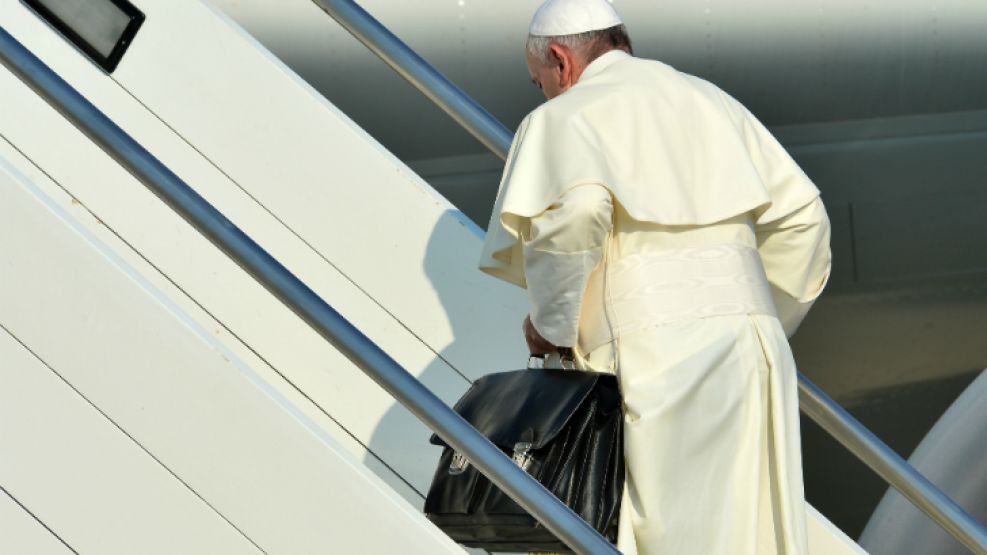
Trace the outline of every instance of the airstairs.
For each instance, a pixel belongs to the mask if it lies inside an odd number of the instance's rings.
[[[0,72],[0,553],[452,553],[464,551],[419,514],[439,451],[427,443],[430,429],[364,373],[348,351],[327,340],[124,167],[119,152],[112,155],[10,70]],[[210,204],[309,287],[447,405],[452,403],[481,375],[518,366],[526,357],[515,331],[527,304],[523,294],[475,271],[483,231],[225,16],[197,0],[136,0],[145,20],[114,71],[106,73],[22,2],[1,1],[0,26]],[[863,553],[822,515],[809,506],[812,554]]]

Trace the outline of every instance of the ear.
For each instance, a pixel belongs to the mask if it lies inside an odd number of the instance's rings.
[[[553,69],[557,71],[558,86],[563,90],[571,86],[573,73],[573,55],[570,49],[564,46],[553,43],[549,45],[549,53]]]

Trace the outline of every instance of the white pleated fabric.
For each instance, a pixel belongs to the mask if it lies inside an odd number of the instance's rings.
[[[688,319],[741,314],[759,314],[776,315],[769,286],[758,251],[753,248],[736,244],[721,244],[704,247],[685,248],[625,256],[611,265],[606,280],[608,289],[605,298],[613,315],[619,315],[611,322],[598,318],[586,318],[580,329],[579,345],[585,351],[590,351],[616,338],[660,324]],[[587,287],[588,300],[597,299],[602,302],[605,297],[594,289],[604,281],[600,280]],[[602,306],[584,303],[583,312],[602,311]]]
[[[808,554],[802,474],[796,370],[783,325],[776,316],[749,309],[747,314],[686,317],[619,335],[615,341],[584,354],[583,368],[618,373],[625,404],[625,451],[628,476],[622,511],[618,547],[624,553],[645,555],[670,553],[759,555]],[[787,217],[790,225],[777,228],[756,225],[748,214],[705,226],[663,226],[634,220],[619,204],[615,207],[609,259],[594,270],[605,277],[607,262],[616,265],[630,257],[647,258],[690,249],[699,253],[731,246],[740,249],[764,246],[758,235],[759,227],[789,246],[789,264],[775,258],[767,269],[767,279],[787,286],[788,293],[772,286],[774,302],[809,306],[821,291],[829,275],[829,226],[818,199]],[[610,318],[621,321],[620,307]],[[793,282],[803,284],[802,288],[791,288]],[[580,316],[592,319],[590,310]]]
[[[524,238],[529,284],[537,284],[531,306],[553,317],[532,320],[557,338],[569,332],[555,327],[569,308],[552,300],[571,296],[571,274],[560,280],[560,272],[573,272],[575,267],[549,263],[560,260],[596,260],[577,311],[583,329],[606,324],[625,331],[610,342],[587,351],[581,347],[587,334],[580,332],[576,351],[579,369],[617,373],[624,399],[627,480],[620,518],[618,548],[625,554],[767,555],[808,554],[801,463],[796,371],[782,323],[765,304],[763,293],[752,296],[760,305],[739,304],[714,316],[645,306],[641,303],[614,302],[605,282],[627,260],[665,262],[687,251],[701,258],[724,252],[757,252],[758,236],[750,214],[703,226],[663,226],[635,220],[600,187],[586,186],[570,190],[552,208],[528,221]],[[816,200],[789,219],[813,221],[781,230],[795,260],[809,260],[808,264],[770,269],[774,281],[807,283],[811,289],[796,292],[810,305],[825,283],[829,270],[828,236],[828,223]],[[650,312],[657,323],[646,327],[623,325],[623,320]],[[734,276],[732,282],[744,282],[766,276],[759,267]],[[709,280],[716,285],[723,266],[716,264]],[[790,304],[801,303],[772,286],[775,299],[786,295]],[[612,220],[591,216],[594,207]],[[764,282],[752,289],[766,291]],[[685,295],[702,301],[702,295]]]
[[[572,89],[534,109],[522,122],[516,133],[490,223],[480,266],[484,272],[525,287],[517,240],[525,220],[546,210],[568,190],[588,183],[606,187],[636,220],[665,225],[704,225],[751,212],[758,224],[774,223],[811,202],[820,193],[769,132],[738,102],[709,82],[684,74],[661,62],[636,58],[615,49],[591,62]]]
[[[772,316],[744,315],[682,320],[624,336],[619,340],[620,366],[618,373],[625,402],[625,449],[627,478],[620,519],[618,547],[625,555],[686,554],[729,555],[808,554],[802,474],[795,367],[778,320]],[[590,365],[605,368],[610,354],[606,347],[589,355]]]
[[[624,399],[627,478],[617,548],[629,555],[807,555],[806,514],[802,480],[796,369],[787,341],[825,285],[830,272],[829,223],[817,191],[767,131],[727,96],[690,78],[610,53],[603,64],[590,64],[589,79],[530,115],[516,137],[495,206],[481,264],[483,271],[529,289],[532,325],[554,345],[575,347],[580,369],[616,373]],[[659,88],[652,106],[632,70],[641,66]],[[623,97],[620,84],[623,78],[636,79]]]

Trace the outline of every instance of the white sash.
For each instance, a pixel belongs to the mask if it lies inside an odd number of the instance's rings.
[[[601,268],[591,277],[582,309],[580,328],[580,347],[584,354],[619,337],[651,326],[680,320],[739,314],[776,314],[764,269],[757,250],[747,246],[734,244],[662,251],[624,257],[613,263],[609,270]]]

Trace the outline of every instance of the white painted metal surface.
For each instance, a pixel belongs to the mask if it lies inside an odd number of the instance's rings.
[[[0,480],[8,491],[75,550],[84,553],[261,553],[251,542],[128,436],[4,329],[0,329],[0,382],[0,441],[6,454],[0,459]],[[25,206],[23,192],[16,190],[8,175],[0,174],[0,195],[6,207],[19,209],[15,217],[5,217],[0,227],[5,236],[14,229],[23,233],[46,232],[42,227],[52,228],[50,219],[36,212],[37,206]],[[30,279],[30,263],[22,263],[4,272],[6,285],[18,281],[13,272],[23,273]],[[13,261],[9,241],[3,241],[3,262]],[[36,259],[58,254],[57,249],[37,249]],[[6,298],[17,293],[9,290],[0,301],[5,313],[11,307]],[[44,247],[44,241],[32,243],[34,247]],[[75,247],[71,238],[67,238],[67,247]],[[26,553],[12,549],[3,553]],[[11,323],[4,317],[3,327]],[[84,276],[86,268],[77,268]]]
[[[2,275],[0,321],[263,550],[332,545],[332,551],[345,551],[358,533],[384,543],[360,545],[360,552],[413,552],[416,541],[435,542],[427,553],[454,549],[388,488],[370,478],[334,448],[341,446],[363,461],[400,495],[419,506],[439,451],[427,445],[427,430],[140,185],[8,73],[0,69],[0,154],[27,176],[62,213],[62,222],[38,226],[44,233],[2,246],[6,259],[47,266],[48,271]],[[194,0],[142,0],[148,20],[116,73],[108,78],[17,2],[0,1],[0,19],[7,29],[396,358],[451,404],[477,375],[519,366],[525,358],[518,327],[526,308],[524,295],[475,271],[481,233],[425,183],[241,31]],[[79,254],[65,246],[55,255],[37,258],[42,237],[70,221],[88,245],[96,238],[104,250]],[[273,405],[271,395],[285,400],[294,410],[293,421]],[[381,515],[388,515],[388,535],[375,534]],[[361,512],[360,503],[384,504]]]
[[[19,18],[25,27],[18,37],[150,149],[374,339],[450,403],[469,385],[444,362],[451,359],[468,376],[517,365],[524,360],[521,340],[502,331],[516,329],[524,296],[474,271],[480,238],[460,222],[451,206],[301,82],[195,2],[183,2],[183,9],[163,12],[176,20],[154,17],[154,4],[142,5],[150,15],[143,32],[152,33],[158,21],[162,41],[169,41],[174,26],[205,27],[185,38],[202,52],[184,52],[166,60],[148,37],[136,42],[118,71],[117,80],[135,64],[157,80],[148,87],[166,89],[165,97],[182,97],[172,113],[149,114],[118,85],[87,64],[80,64],[74,51],[52,34],[19,4],[0,14],[6,22]],[[90,145],[74,139],[78,134],[8,75],[7,102],[20,108],[0,113],[0,129],[7,139],[259,356],[309,396],[321,409],[423,492],[432,473],[417,461],[437,458],[437,450],[426,443],[429,432],[333,350],[115,164]],[[274,212],[254,199],[289,197],[296,211]],[[502,299],[479,319],[473,318],[476,294]],[[204,138],[184,129],[183,110],[193,114],[188,122],[211,132]],[[224,166],[217,167],[213,148],[229,150]],[[181,62],[194,57],[208,64],[209,72]],[[226,57],[209,58],[216,44],[226,44]],[[348,257],[356,275],[339,272]],[[238,94],[247,99],[225,111]],[[260,106],[270,107],[272,111],[250,112]],[[319,231],[304,236],[299,227]],[[392,278],[399,275],[404,279],[398,288]],[[51,141],[53,132],[67,139]],[[363,223],[352,217],[363,211]]]
[[[932,481],[980,522],[987,521],[987,468],[983,463],[987,455],[987,429],[983,424],[987,418],[987,370],[984,370],[961,394],[938,420],[909,457],[909,462]],[[969,550],[928,519],[897,491],[889,488],[880,502],[860,537],[860,543],[876,555],[921,555],[927,553],[942,555],[965,555]]]
[[[807,503],[806,507],[807,513],[807,527],[810,555],[867,555],[867,552],[817,510]]]
[[[24,509],[12,498],[0,489],[0,523],[2,523],[2,533],[0,533],[0,553],[18,553],[38,555],[70,555],[73,551],[51,533],[42,523]]]
[[[86,552],[134,553],[134,542],[161,536],[161,552],[240,553],[254,550],[251,542],[265,552],[341,551],[455,553],[461,550],[269,386],[246,365],[80,227],[28,183],[5,169],[0,184],[0,204],[6,208],[0,227],[0,258],[4,279],[0,295],[0,324],[67,384],[133,440],[146,460],[150,457],[185,484],[186,500],[207,502],[211,519],[220,516],[243,534],[238,545],[217,545],[193,508],[159,498],[152,480],[111,467],[127,459],[67,426],[62,434],[25,425],[58,427],[63,420],[84,422],[75,414],[65,414],[72,404],[27,380],[50,375],[28,367],[6,348],[3,353],[4,368],[18,369],[20,390],[4,387],[4,440],[19,440],[0,468],[0,477],[14,495],[56,516],[43,518],[105,539]],[[107,511],[127,515],[108,530],[97,526]],[[50,436],[52,453],[22,447],[32,441],[43,448]],[[393,534],[370,534],[384,519]],[[138,510],[145,504],[167,513]],[[45,463],[67,465],[63,473]],[[76,481],[89,492],[68,487]],[[92,472],[103,480],[87,480]]]
[[[201,30],[177,45],[171,39],[171,31],[205,8],[193,1],[179,11],[171,1],[158,0],[141,3],[160,24],[145,30],[147,42],[158,40],[163,47],[142,50],[113,77],[255,198],[424,342],[467,376],[475,377],[519,362],[523,355],[519,338],[511,342],[515,349],[502,349],[505,326],[517,327],[516,314],[525,309],[523,293],[475,272],[480,232],[434,190],[258,44],[254,50],[245,47],[254,41],[231,22],[201,14]],[[478,291],[502,300],[484,309],[484,319],[474,318]],[[193,57],[198,63],[179,77],[159,70]]]

